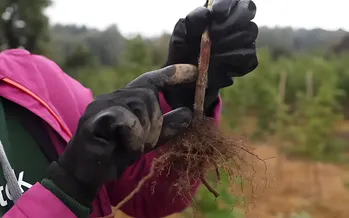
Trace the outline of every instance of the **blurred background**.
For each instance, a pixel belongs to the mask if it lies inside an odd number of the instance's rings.
[[[204,188],[200,189],[196,197],[197,217],[214,218],[232,217],[237,218],[249,217],[302,218],[349,218],[349,41],[349,15],[347,15],[348,2],[344,0],[321,1],[311,0],[255,0],[257,7],[257,15],[254,21],[261,27],[257,43],[260,62],[258,69],[245,77],[236,79],[235,85],[222,91],[223,102],[223,125],[234,134],[248,137],[250,143],[256,147],[256,153],[262,158],[267,158],[269,187],[257,196],[252,208],[237,206],[242,200],[227,185],[224,179],[218,189],[221,195],[216,201]],[[197,7],[204,4],[204,0],[151,0],[145,1],[99,0],[0,0],[0,50],[21,47],[35,53],[44,55],[56,61],[65,72],[93,90],[95,96],[121,87],[145,71],[161,67],[167,56],[169,38],[173,28],[178,19]],[[173,215],[177,217],[187,217],[191,209],[189,209],[182,214]]]

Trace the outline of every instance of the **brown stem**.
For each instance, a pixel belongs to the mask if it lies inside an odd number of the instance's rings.
[[[215,163],[215,168],[217,179],[218,184],[220,181],[221,181],[219,168]]]
[[[203,116],[204,114],[204,107],[205,91],[207,84],[207,76],[210,58],[211,46],[211,41],[208,32],[207,28],[202,36],[199,60],[199,64],[198,69],[199,69],[199,73],[196,85],[195,99],[194,104],[194,115],[197,116]],[[209,0],[208,3],[208,9],[212,9],[213,1],[214,0]]]
[[[202,175],[201,180],[202,182],[211,193],[217,198],[219,197],[219,193],[213,189],[204,177]]]
[[[209,38],[207,30],[206,30],[202,37],[200,54],[199,61],[199,73],[196,85],[195,99],[194,106],[194,112],[196,116],[203,116],[204,112],[204,107],[205,91],[207,84],[207,73],[209,65],[211,46],[211,42]]]

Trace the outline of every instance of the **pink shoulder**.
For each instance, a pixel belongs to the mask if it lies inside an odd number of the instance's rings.
[[[7,78],[19,84],[29,90],[50,106],[66,124],[72,133],[74,134],[79,118],[84,112],[86,107],[93,99],[93,95],[91,90],[85,87],[78,81],[71,77],[66,73],[52,60],[41,55],[32,54],[26,50],[22,49],[10,49],[0,53],[0,76],[3,78]],[[18,98],[24,98],[23,94],[22,96],[18,96]]]

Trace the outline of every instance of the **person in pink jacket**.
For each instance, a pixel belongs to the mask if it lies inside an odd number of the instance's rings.
[[[63,72],[57,64],[42,56],[33,54],[21,49],[11,49],[0,53],[0,162],[3,170],[0,176],[0,216],[6,218],[53,218],[98,217],[110,215],[112,207],[122,201],[137,185],[140,180],[149,173],[152,160],[158,156],[157,146],[165,146],[167,141],[185,129],[191,123],[199,51],[201,35],[209,24],[213,43],[209,71],[209,80],[205,100],[205,114],[220,120],[221,101],[218,94],[220,89],[232,85],[234,77],[242,76],[254,70],[258,66],[255,44],[259,28],[250,20],[254,19],[256,7],[251,0],[216,0],[212,11],[201,6],[177,22],[171,37],[168,60],[162,69],[144,73],[123,88],[100,96],[94,99],[91,91]],[[150,179],[134,197],[120,209],[130,216],[144,218],[162,217],[184,210],[189,203],[176,195],[176,189],[172,186],[178,177],[174,170],[168,175],[157,175]],[[191,190],[193,195],[200,184],[196,182]],[[154,191],[150,187],[154,180],[156,184]]]

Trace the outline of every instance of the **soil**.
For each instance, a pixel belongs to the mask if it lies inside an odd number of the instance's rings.
[[[274,158],[267,161],[268,169],[269,187],[257,197],[256,202],[246,215],[247,218],[274,218],[278,217],[289,218],[292,212],[300,212],[307,211],[311,216],[311,218],[349,218],[349,187],[345,185],[349,182],[349,168],[344,167],[331,164],[324,164],[308,163],[303,161],[291,160],[281,157],[281,159]],[[278,156],[276,149],[270,146],[262,145],[256,149],[256,152],[261,158],[266,157]],[[116,217],[121,218],[130,218],[119,212]],[[175,214],[166,218],[180,218],[181,214]]]
[[[309,213],[312,218],[345,218],[349,217],[349,187],[345,184],[349,182],[349,169],[345,167],[337,166],[333,164],[326,164],[308,163],[303,161],[291,160],[281,157],[281,160],[276,158],[268,161],[268,165],[269,177],[272,181],[269,187],[261,194],[257,198],[257,202],[246,217],[250,218],[268,218],[276,217],[281,214],[288,218],[291,213],[296,212],[301,212],[305,211]],[[260,146],[257,150],[258,155],[265,157],[273,155],[277,155],[274,148],[267,146]]]

